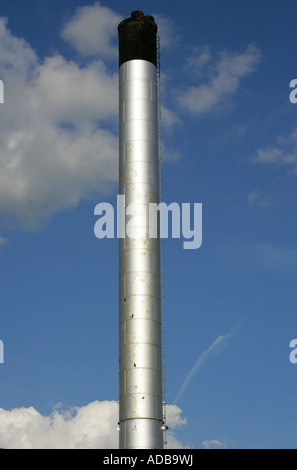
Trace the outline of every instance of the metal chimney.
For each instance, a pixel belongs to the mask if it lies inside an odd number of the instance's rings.
[[[162,374],[162,337],[160,275],[160,238],[149,238],[148,203],[159,203],[158,146],[157,40],[157,26],[152,16],[146,16],[140,11],[133,11],[130,17],[122,21],[118,26],[119,42],[119,194],[125,197],[125,228],[128,221],[134,235],[119,239],[119,425],[121,449],[162,449],[164,425],[163,412]]]

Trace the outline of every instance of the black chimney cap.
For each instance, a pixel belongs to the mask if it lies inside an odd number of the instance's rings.
[[[130,18],[125,19],[118,25],[119,45],[119,66],[123,63],[130,60],[138,59],[147,60],[157,66],[157,27],[153,16],[145,16],[142,11],[133,11]]]

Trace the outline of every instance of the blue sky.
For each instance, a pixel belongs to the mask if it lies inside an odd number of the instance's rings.
[[[297,336],[296,307],[297,243],[297,106],[289,102],[290,80],[297,78],[295,2],[291,1],[207,2],[126,2],[112,1],[100,3],[50,0],[2,1],[0,9],[0,77],[3,81],[5,103],[0,105],[0,336],[4,346],[4,364],[0,364],[0,447],[45,447],[71,444],[82,447],[112,447],[116,441],[116,420],[118,392],[118,240],[98,240],[94,235],[94,206],[100,202],[116,202],[118,174],[117,33],[117,23],[136,9],[154,15],[160,28],[162,85],[163,197],[165,202],[203,202],[203,245],[197,250],[183,250],[182,240],[164,240],[164,262],[166,385],[171,446],[199,448],[297,448],[296,416],[297,365],[289,363],[290,341]],[[101,427],[93,436],[91,426]],[[85,442],[79,434],[84,428]]]

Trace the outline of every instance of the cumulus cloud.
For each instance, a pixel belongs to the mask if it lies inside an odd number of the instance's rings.
[[[46,109],[46,113],[49,118],[53,120],[64,121],[74,123],[82,122],[85,120],[106,120],[112,117],[116,117],[118,110],[118,96],[116,92],[118,85],[118,75],[109,73],[104,63],[100,60],[95,60],[86,67],[79,67],[74,61],[68,61],[60,55],[56,55],[46,59],[44,63],[36,68],[35,90],[40,100],[40,109]]]
[[[84,65],[68,60],[60,54],[55,54],[41,61],[28,42],[13,35],[8,28],[7,18],[0,18],[0,76],[4,84],[5,103],[0,106],[0,219],[23,228],[37,228],[61,209],[75,206],[79,201],[92,195],[109,193],[115,189],[118,177],[117,170],[118,148],[117,123],[118,107],[118,75],[103,62],[107,55],[114,56],[117,49],[111,41],[116,35],[116,25],[121,19],[120,15],[96,2],[94,5],[78,8],[74,16],[64,24],[62,34],[83,55],[96,55]],[[163,106],[162,124],[167,131],[179,122],[177,114]]]
[[[253,161],[263,164],[269,164],[286,167],[290,171],[297,175],[297,128],[295,128],[288,137],[280,136],[277,137],[275,143],[271,144],[264,148],[257,150],[256,155],[253,159]]]
[[[118,415],[118,403],[114,401],[94,401],[84,406],[65,409],[57,406],[49,416],[43,416],[33,407],[8,410],[0,409],[0,448],[14,449],[118,449],[118,433],[117,429]],[[171,405],[167,406],[167,422],[171,429],[184,425],[187,421],[181,417],[182,410],[176,406]],[[183,448],[182,444],[172,433],[168,431],[168,448]]]
[[[117,25],[125,18],[120,15],[106,6],[102,6],[99,1],[91,5],[77,8],[74,16],[64,24],[61,34],[63,38],[83,56],[87,56],[98,55],[107,59],[111,59],[117,57]],[[162,51],[173,48],[180,39],[180,37],[177,33],[177,28],[171,17],[152,13],[158,26],[158,34],[160,40]]]
[[[226,443],[218,440],[204,440],[202,444],[205,450],[206,449],[226,449]]]
[[[269,204],[269,202],[267,196],[258,188],[254,190],[249,192],[248,195],[248,202],[250,206],[262,206],[260,207],[268,206]]]
[[[30,46],[24,39],[15,37],[8,32],[7,26],[8,20],[2,17],[0,20],[0,35],[1,69],[9,69],[13,65],[14,71],[22,75],[23,77],[28,78],[28,74],[30,71],[30,66],[32,66],[36,63],[37,57],[36,55]],[[3,80],[2,75],[1,78]]]
[[[181,120],[179,119],[178,114],[165,106],[162,105],[161,114],[161,124],[166,130],[167,131],[172,131],[175,126],[181,124]]]
[[[204,46],[194,48],[193,54],[188,57],[185,64],[185,71],[190,75],[194,75],[195,77],[199,77],[207,70],[207,66],[212,63],[212,57],[211,48],[208,44]]]
[[[103,63],[98,58],[83,68],[59,55],[46,58],[42,64],[30,45],[24,39],[14,37],[8,28],[6,19],[0,17],[0,75],[4,83],[5,103],[0,106],[0,216],[8,216],[22,226],[28,228],[37,227],[50,216],[62,208],[76,205],[80,200],[95,192],[103,193],[114,188],[117,178],[116,167],[118,148],[117,136],[107,129],[106,120],[115,118],[117,111],[117,77],[107,72]]]
[[[277,136],[274,141],[262,148],[257,149],[254,155],[249,159],[254,163],[264,166],[284,171],[288,175],[297,175],[297,126],[287,136],[281,135]],[[268,194],[258,188],[248,193],[248,202],[250,206],[268,206],[274,198],[274,194]],[[284,249],[284,253],[286,253],[288,249]]]
[[[182,417],[182,410],[176,405],[166,405],[166,423],[169,428],[169,431],[167,431],[166,436],[167,445],[166,448],[171,449],[178,449],[187,448],[176,436],[175,430],[184,426],[187,424],[187,419]]]
[[[111,401],[100,402],[96,401],[85,406],[64,411],[54,410],[50,416],[42,416],[34,407],[14,409],[10,411],[0,409],[0,447],[11,449],[15,448],[24,449],[52,449],[57,448],[68,449],[72,448],[76,449],[97,448],[118,448],[118,433],[116,429],[118,410],[117,402]]]
[[[249,44],[244,53],[236,53],[224,50],[214,56],[208,46],[196,49],[195,53],[187,60],[186,68],[191,71],[194,77],[205,77],[205,82],[198,85],[191,86],[178,94],[177,99],[181,107],[194,114],[201,115],[212,111],[228,97],[234,94],[240,86],[241,80],[255,71],[257,66],[261,60],[261,50],[253,44]]]
[[[74,16],[65,23],[61,33],[64,40],[68,41],[81,55],[86,56],[99,55],[107,59],[115,58],[117,54],[116,36],[117,32],[117,26],[123,18],[118,14],[109,8],[101,5],[97,2],[90,6],[78,7]]]
[[[170,17],[158,14],[153,14],[158,27],[158,33],[157,33],[160,38],[160,44],[162,52],[168,50],[170,50],[175,47],[180,40],[180,36],[178,32],[178,29],[174,22]]]
[[[6,244],[8,240],[4,237],[0,236],[0,245],[2,245]]]
[[[295,246],[281,246],[269,243],[248,243],[242,245],[229,247],[230,252],[236,256],[238,260],[254,264],[254,266],[271,271],[275,271],[280,272],[290,270],[296,271],[297,261],[297,250]]]
[[[171,428],[175,429],[177,427],[181,427],[187,424],[187,420],[186,418],[182,418],[182,409],[180,408],[176,405],[167,405],[166,408],[166,419],[167,425]]]

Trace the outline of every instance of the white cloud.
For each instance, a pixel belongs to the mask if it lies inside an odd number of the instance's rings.
[[[175,431],[177,428],[181,428],[187,424],[187,419],[182,417],[182,410],[176,405],[166,405],[166,423],[169,428],[166,434],[167,446],[165,446],[169,449],[177,449],[188,448],[180,442],[176,436]]]
[[[9,69],[13,65],[14,71],[27,78],[29,74],[30,70],[30,66],[34,66],[36,62],[37,58],[35,53],[30,46],[25,40],[21,38],[17,38],[8,33],[7,26],[8,21],[6,18],[0,17],[0,51],[1,69]],[[1,76],[2,81],[4,76]]]
[[[163,145],[162,148],[162,161],[168,161],[171,163],[176,164],[180,162],[184,156],[182,153],[175,148],[169,147]]]
[[[263,163],[285,163],[287,159],[287,157],[284,152],[284,151],[278,148],[272,147],[268,147],[265,149],[259,149],[257,152],[257,161]]]
[[[50,416],[42,416],[34,407],[14,409],[10,411],[0,409],[0,447],[10,449],[16,448],[23,449],[59,449],[114,448],[118,448],[118,433],[116,429],[118,412],[118,406],[116,402],[112,401],[100,402],[96,401],[85,406],[64,411],[55,410]]]
[[[186,418],[182,418],[182,410],[176,405],[167,405],[166,408],[166,419],[167,425],[171,428],[181,427],[187,424],[187,420]]]
[[[173,22],[172,18],[158,14],[152,14],[158,27],[157,33],[160,38],[161,54],[163,53],[162,51],[169,49],[169,50],[175,48],[177,44],[180,40],[180,37],[177,26]],[[162,55],[161,58],[162,61]]]
[[[82,199],[93,193],[103,193],[114,188],[117,180],[117,163],[118,145],[117,136],[106,130],[105,122],[117,115],[117,95],[116,76],[107,73],[103,63],[97,60],[82,68],[58,55],[48,58],[41,64],[31,47],[27,42],[12,35],[8,29],[6,19],[0,17],[0,75],[4,83],[5,93],[5,102],[0,109],[0,216],[7,215],[22,226],[27,228],[37,227],[50,216],[62,208],[76,205]]]
[[[195,48],[193,53],[187,58],[185,66],[185,71],[191,76],[200,77],[202,74],[211,63],[212,55],[211,51],[211,47],[207,45]]]
[[[8,240],[5,238],[1,236],[0,237],[0,245],[2,245],[6,244]]]
[[[261,259],[271,266],[276,268],[289,267],[296,268],[297,262],[297,251],[296,247],[292,247],[288,246],[286,247],[282,247],[267,243],[259,244],[255,247],[255,257]]]
[[[164,97],[168,96],[168,91],[172,86],[171,82],[172,78],[165,72],[161,71],[160,87],[161,91],[160,95],[161,107],[161,129],[164,130],[170,134],[174,130],[177,125],[183,124],[179,117],[177,112],[170,109],[164,104]]]
[[[232,245],[225,245],[224,248],[229,251],[230,255],[234,256],[234,260],[242,265],[246,263],[254,268],[270,272],[284,273],[290,271],[296,273],[297,261],[297,248],[293,245],[279,245],[275,243],[250,242],[250,243],[237,244],[233,243]]]
[[[259,206],[263,207],[268,205],[269,203],[267,198],[258,188],[254,190],[249,192],[248,195],[248,202],[250,206]]]
[[[177,99],[182,108],[195,114],[199,115],[207,113],[212,111],[228,97],[234,94],[239,87],[241,80],[256,70],[256,67],[259,63],[261,59],[261,51],[253,44],[249,44],[245,52],[241,53],[235,53],[227,51],[220,51],[215,58],[211,53],[209,47],[205,47],[197,49],[195,54],[187,60],[186,68],[191,69],[194,76],[200,76],[203,72],[207,82],[192,86],[184,91],[178,93]]]
[[[278,136],[275,143],[270,145],[265,148],[257,150],[256,155],[253,159],[255,162],[265,164],[273,164],[278,165],[285,166],[294,173],[297,174],[297,128],[295,128],[288,137]]]
[[[29,43],[15,36],[8,30],[6,18],[0,18],[0,76],[4,83],[5,101],[0,108],[0,218],[24,228],[37,228],[61,209],[75,206],[79,201],[92,195],[109,193],[115,189],[118,177],[117,167],[118,153],[117,120],[118,108],[118,73],[111,72],[98,56],[83,66],[58,54],[46,58],[41,62]],[[121,18],[113,11],[97,3],[92,6],[79,8],[74,16],[64,25],[63,36],[82,51],[94,51],[87,41],[92,37],[97,45],[96,52],[104,56],[109,47],[113,50],[111,43],[112,35],[116,34],[116,24]],[[177,114],[163,106],[163,124],[165,129],[170,129],[179,122]],[[92,28],[95,24],[97,33],[93,36]],[[88,36],[81,36],[83,30]],[[175,152],[174,159],[179,157]],[[105,38],[102,43],[101,36]]]
[[[206,440],[201,444],[203,445],[205,449],[226,449],[226,443],[218,440]]]
[[[167,106],[162,105],[161,110],[161,124],[166,130],[167,131],[172,131],[175,126],[181,124],[181,121],[178,116],[176,112],[173,111],[166,107]]]
[[[36,68],[36,75],[35,88],[40,100],[40,109],[45,109],[47,115],[50,119],[74,123],[81,122],[85,120],[106,120],[111,117],[116,117],[118,112],[118,96],[117,92],[118,84],[118,74],[109,74],[103,62],[98,60],[91,63],[86,67],[80,67],[74,62],[68,61],[60,55],[57,55],[46,59],[44,63]]]
[[[64,410],[57,406],[49,416],[43,416],[33,407],[8,410],[0,409],[0,448],[13,449],[114,449],[118,448],[118,433],[117,429],[118,415],[118,403],[114,401],[95,401],[84,406]],[[187,421],[181,418],[181,410],[176,406],[170,404],[167,408],[167,422],[171,429],[184,425]],[[183,448],[182,444],[172,433],[168,431],[168,448]]]
[[[96,2],[92,5],[77,8],[74,16],[64,24],[61,34],[64,40],[68,42],[83,56],[87,56],[98,55],[107,59],[112,59],[116,57],[118,52],[117,43],[117,26],[124,18],[119,14],[107,7],[100,4],[100,2]],[[158,34],[160,41],[162,51],[174,48],[180,39],[178,30],[171,17],[153,13],[152,16],[154,17],[158,27]]]
[[[91,6],[78,7],[74,16],[65,23],[61,34],[64,40],[68,41],[81,55],[86,56],[98,55],[108,59],[114,59],[117,55],[117,47],[116,43],[117,33],[117,26],[123,18],[118,14],[109,8],[101,5],[97,2]]]

